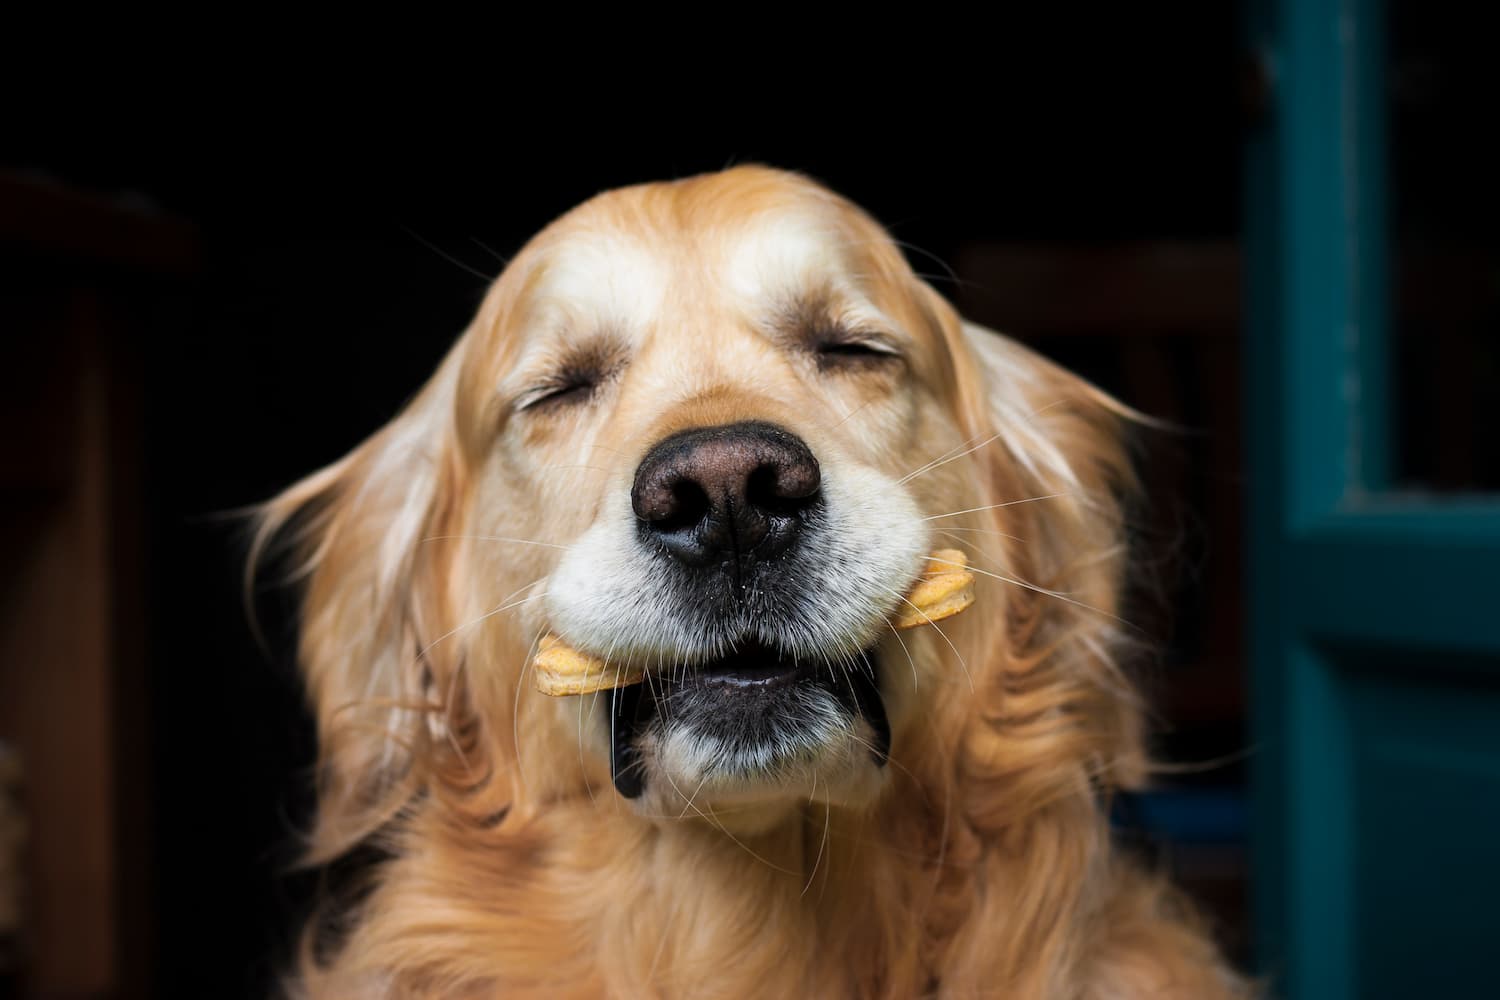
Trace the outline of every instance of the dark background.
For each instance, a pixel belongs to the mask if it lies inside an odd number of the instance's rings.
[[[118,776],[107,808],[115,814],[111,954],[91,959],[100,973],[68,980],[32,941],[28,989],[169,996],[264,996],[284,967],[318,877],[288,873],[308,811],[308,769],[315,751],[294,669],[290,598],[265,584],[258,599],[270,652],[255,644],[242,601],[244,526],[231,515],[336,458],[390,419],[433,370],[506,258],[555,215],[604,188],[756,161],[804,171],[858,202],[913,248],[912,264],[961,304],[967,292],[947,274],[968,250],[984,246],[1117,247],[1148,241],[1228,243],[1237,229],[1242,101],[1233,9],[1200,3],[1159,22],[1136,16],[1103,26],[1097,42],[1040,50],[1028,36],[1000,40],[984,79],[959,79],[868,60],[832,90],[753,97],[724,109],[690,87],[543,106],[526,105],[498,83],[494,108],[388,131],[369,107],[353,130],[338,99],[282,119],[247,96],[200,115],[143,114],[136,91],[90,93],[86,125],[71,135],[44,135],[5,156],[13,227],[3,244],[6,300],[16,311],[88,292],[113,325],[105,341],[83,349],[38,324],[6,334],[6,365],[17,384],[100,357],[110,380],[113,559],[115,729],[104,755]],[[1052,349],[1126,396],[1116,345],[1101,337],[1060,337]],[[47,419],[59,393],[30,393],[17,418],[42,451],[69,447],[66,428]],[[1204,757],[1239,747],[1237,675],[1229,670],[1228,712],[1208,723],[1219,735],[1177,756]],[[12,526],[45,520],[46,498],[11,502]],[[1192,517],[1173,498],[1167,544],[1177,547]],[[1163,442],[1170,451],[1203,446],[1183,438]]]
[[[284,964],[319,876],[287,873],[308,811],[307,772],[314,749],[292,662],[291,598],[263,582],[256,599],[270,650],[255,645],[241,597],[245,533],[233,514],[339,456],[397,413],[463,328],[502,261],[550,219],[602,189],[756,161],[806,172],[861,204],[913,250],[912,263],[967,312],[1080,369],[1134,405],[1179,421],[1185,430],[1145,440],[1154,501],[1136,525],[1160,596],[1139,606],[1163,653],[1138,666],[1157,700],[1162,755],[1181,764],[1231,759],[1165,783],[1205,793],[1185,824],[1122,814],[1122,835],[1176,866],[1215,913],[1232,948],[1243,949],[1242,703],[1239,659],[1237,267],[1240,141],[1258,106],[1227,3],[1099,20],[1084,39],[1066,21],[997,36],[982,65],[961,76],[869,56],[836,67],[834,86],[798,91],[795,60],[765,59],[754,68],[786,89],[732,101],[686,78],[640,95],[596,78],[592,98],[535,100],[515,74],[496,74],[492,107],[442,114],[443,98],[404,104],[398,129],[375,101],[310,97],[293,119],[247,94],[195,110],[181,80],[167,104],[100,86],[69,130],[41,129],[6,149],[0,239],[6,329],[6,543],[20,553],[78,486],[60,458],[73,444],[92,384],[105,406],[109,607],[103,757],[113,776],[101,799],[111,847],[104,951],[61,974],[47,943],[22,936],[19,984],[39,995],[263,996]],[[27,560],[18,557],[0,599],[27,586]],[[51,888],[44,874],[32,880],[39,902]]]

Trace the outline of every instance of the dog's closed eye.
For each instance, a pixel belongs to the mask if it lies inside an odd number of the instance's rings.
[[[895,347],[872,335],[864,334],[852,334],[835,331],[820,336],[814,344],[820,371],[854,371],[894,364],[901,360],[901,354]]]
[[[516,399],[515,408],[518,412],[532,411],[547,412],[589,403],[602,387],[618,374],[624,363],[618,350],[603,342],[573,351],[540,374]]]
[[[601,373],[591,368],[579,368],[562,371],[524,393],[517,405],[517,410],[524,411],[560,407],[587,402],[598,388],[603,378]]]

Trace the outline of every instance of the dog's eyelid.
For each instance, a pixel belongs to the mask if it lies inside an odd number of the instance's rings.
[[[624,353],[617,345],[601,342],[580,346],[541,362],[531,377],[524,380],[512,399],[511,410],[520,413],[546,404],[588,400],[598,388],[618,375],[626,363]]]
[[[608,377],[608,373],[575,371],[559,374],[522,392],[515,400],[513,407],[516,412],[523,412],[541,407],[548,404],[582,401],[593,395],[603,381]]]
[[[614,375],[615,370],[599,368],[591,365],[568,366],[534,380],[514,398],[513,409],[517,412],[524,412],[547,404],[585,400],[606,381]]]
[[[903,356],[904,352],[889,339],[881,335],[867,333],[832,334],[818,341],[817,348],[821,352],[852,353],[859,351],[865,351],[897,357]]]
[[[837,328],[820,333],[812,339],[810,347],[821,369],[881,366],[904,361],[907,354],[893,337],[875,331],[858,329],[850,330]]]

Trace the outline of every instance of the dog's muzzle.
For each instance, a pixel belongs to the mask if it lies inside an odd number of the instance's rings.
[[[791,766],[796,755],[819,753],[817,734],[828,732],[830,716],[846,727],[863,718],[873,734],[869,752],[878,766],[887,760],[890,736],[872,651],[836,658],[795,656],[774,642],[785,603],[767,599],[773,594],[791,595],[808,580],[806,544],[819,531],[823,503],[821,466],[806,443],[786,429],[765,422],[751,421],[683,430],[656,443],[637,467],[631,494],[640,543],[664,562],[661,570],[676,580],[671,592],[726,628],[723,655],[689,664],[659,664],[644,681],[611,694],[610,733],[612,775],[619,793],[632,799],[643,792],[647,776],[640,740],[650,732],[660,744],[675,732],[716,748],[710,758],[715,778],[756,781]]]

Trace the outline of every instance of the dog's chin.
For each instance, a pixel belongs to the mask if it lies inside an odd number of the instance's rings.
[[[652,672],[646,681],[612,693],[608,740],[614,785],[621,796],[637,801],[642,812],[653,815],[723,814],[728,807],[743,817],[775,815],[778,805],[801,799],[844,804],[866,803],[879,791],[890,748],[890,733],[873,650],[838,659],[807,660],[756,642],[744,642],[727,655],[695,665]]]

